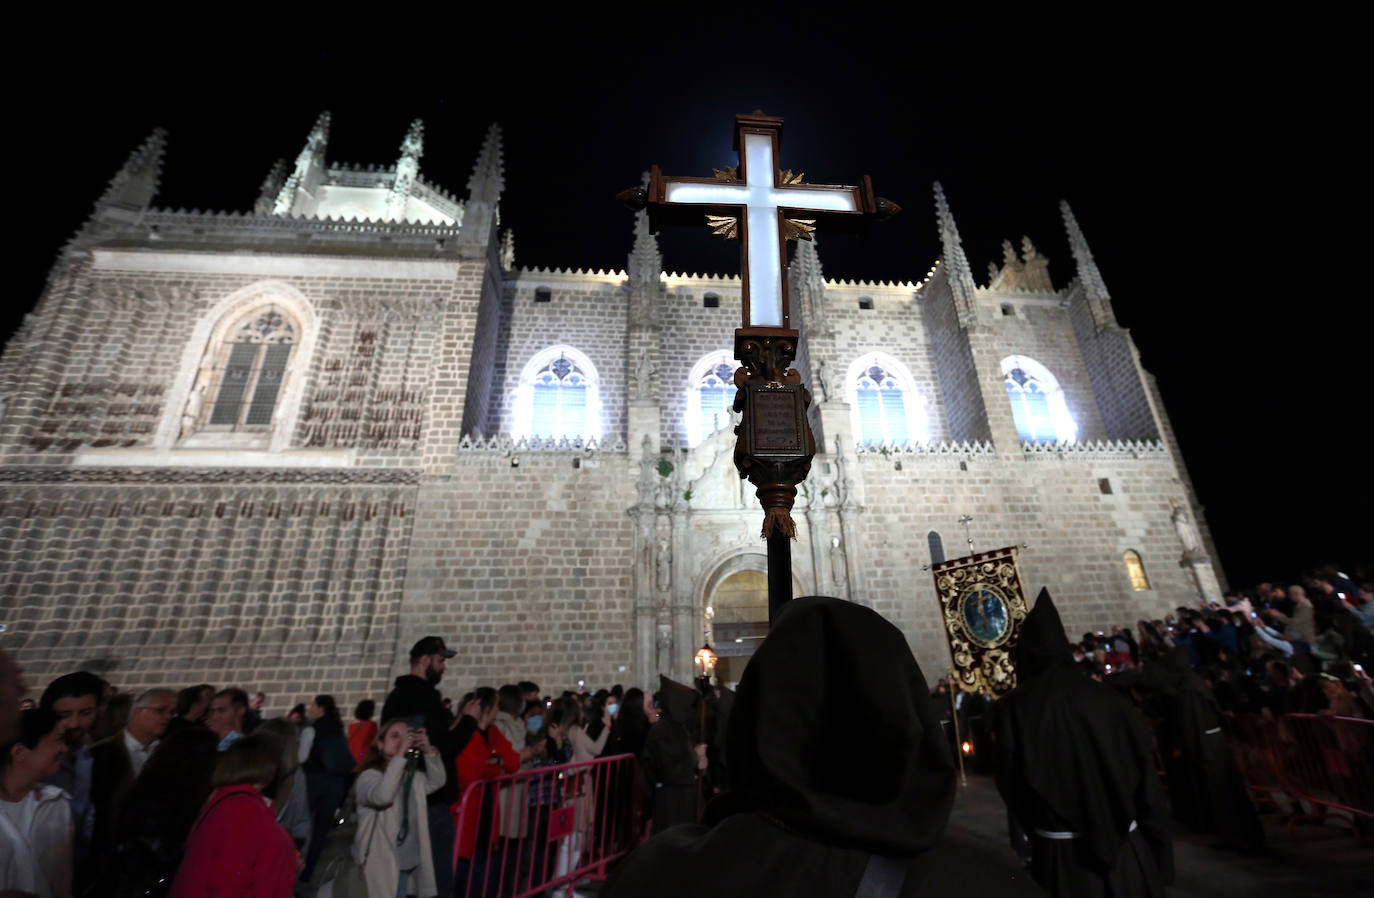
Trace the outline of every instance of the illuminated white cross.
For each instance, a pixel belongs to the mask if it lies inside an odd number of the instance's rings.
[[[866,211],[860,188],[850,186],[782,185],[775,158],[779,127],[747,127],[748,123],[740,122],[740,164],[742,181],[699,178],[662,178],[661,203],[715,208],[724,214],[738,216],[743,247],[741,279],[750,314],[746,326],[792,327],[784,313],[784,298],[786,257],[784,220],[791,213],[819,212],[842,213],[862,213]]]

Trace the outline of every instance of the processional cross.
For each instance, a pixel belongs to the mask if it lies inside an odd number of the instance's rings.
[[[807,476],[816,447],[805,413],[812,399],[792,365],[800,333],[792,327],[787,272],[787,240],[808,239],[820,219],[832,230],[864,231],[873,220],[891,217],[901,210],[896,204],[875,195],[868,175],[856,186],[803,184],[802,175],[778,168],[782,118],[757,113],[736,115],[734,148],[739,154],[738,166],[716,171],[714,177],[663,176],[657,165],[652,166],[648,186],[625,191],[617,196],[633,209],[648,208],[651,232],[665,222],[698,222],[702,213],[714,234],[741,241],[742,326],[735,331],[735,356],[743,366],[735,371],[735,411],[742,413],[734,457],[740,475],[753,483],[764,511],[763,534],[767,541],[770,621],[791,597],[791,561],[789,540],[796,536],[791,512],[798,484]]]

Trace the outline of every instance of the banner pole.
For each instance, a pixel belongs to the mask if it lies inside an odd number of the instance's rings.
[[[967,783],[963,754],[962,741],[960,733],[957,704],[955,698],[955,690],[963,691],[957,686],[957,673],[951,668],[948,693],[949,691],[952,713],[952,717],[956,739],[956,752],[959,762],[961,785],[966,789]]]

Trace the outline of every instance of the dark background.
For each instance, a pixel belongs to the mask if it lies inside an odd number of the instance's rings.
[[[819,246],[827,277],[919,280],[940,253],[929,184],[943,182],[978,281],[1006,238],[1032,237],[1061,287],[1074,274],[1056,203],[1070,200],[1126,325],[1159,383],[1232,584],[1287,579],[1323,561],[1353,568],[1372,559],[1368,330],[1374,321],[1359,260],[1366,257],[1368,70],[1355,62],[1369,18],[1354,6],[1308,5],[1283,18],[1143,4],[1124,11],[1104,4],[1029,15],[979,3],[966,19],[917,5],[888,20],[848,3],[823,16],[785,7],[755,15],[699,4],[651,20],[643,7],[556,17],[520,6],[506,19],[487,19],[402,5],[328,15],[319,7],[114,14],[55,7],[13,34],[7,66],[12,280],[0,323],[6,336],[38,298],[49,266],[128,153],[157,124],[170,129],[169,153],[156,206],[248,211],[274,159],[295,156],[320,109],[333,110],[328,160],[391,164],[411,118],[427,122],[423,176],[461,195],[487,124],[503,124],[506,165],[503,224],[515,228],[518,265],[623,269],[632,238],[632,217],[610,199],[655,161],[672,174],[694,174],[731,163],[731,116],[757,108],[787,118],[781,163],[817,182],[851,182],[863,172],[906,212],[865,239],[821,235]],[[660,237],[670,271],[737,272],[737,246],[680,228]]]

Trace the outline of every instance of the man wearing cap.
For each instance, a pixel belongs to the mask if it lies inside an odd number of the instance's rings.
[[[465,706],[456,727],[453,714],[445,708],[437,686],[446,670],[446,661],[456,655],[438,636],[426,636],[413,646],[410,653],[410,673],[396,678],[393,690],[385,700],[381,720],[422,718],[429,741],[438,748],[445,768],[450,774],[444,786],[428,796],[429,832],[437,890],[440,896],[452,895],[452,854],[455,832],[450,806],[459,799],[455,763],[460,746],[465,746],[477,728],[476,711]]]

